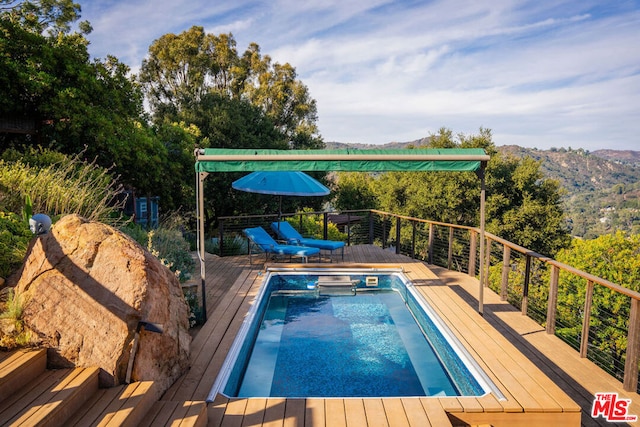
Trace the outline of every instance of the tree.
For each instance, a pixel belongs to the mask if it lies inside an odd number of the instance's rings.
[[[258,45],[253,42],[242,56],[238,55],[235,40],[231,34],[214,35],[205,33],[202,27],[195,26],[179,34],[166,34],[153,42],[149,49],[149,57],[143,61],[139,78],[143,86],[156,121],[168,116],[175,117],[197,107],[207,96],[212,94],[237,101],[246,101],[258,108],[271,120],[274,127],[296,148],[317,148],[323,145],[316,126],[317,114],[316,102],[310,96],[307,87],[298,79],[294,68],[289,64],[272,63],[270,56],[262,56]]]
[[[6,0],[0,0],[0,12],[2,12],[3,19],[8,19],[33,32],[40,34],[48,30],[51,34],[68,33],[71,27],[71,24],[80,18],[81,7],[78,3],[74,3],[70,0],[30,0],[26,1]],[[78,25],[82,32],[86,34],[90,32],[91,28],[88,22],[84,21]]]
[[[370,174],[357,172],[341,172],[337,174],[337,182],[333,186],[332,190],[334,207],[339,210],[351,210],[372,209],[378,206],[376,199],[376,194],[373,185],[375,185],[374,177]]]
[[[561,251],[556,255],[557,260],[583,271],[636,291],[640,291],[640,237],[638,234],[628,236],[620,231],[590,240],[574,239],[570,248]],[[590,351],[600,353],[594,359],[606,369],[621,378],[624,368],[624,356],[627,345],[626,332],[628,327],[629,311],[629,298],[603,286],[595,285],[591,313]],[[568,341],[580,342],[586,286],[586,280],[573,275],[560,275],[558,290],[558,334]]]
[[[537,163],[531,160],[506,159],[499,155],[493,143],[490,130],[483,128],[475,135],[458,134],[455,138],[450,130],[442,128],[439,133],[430,137],[427,148],[483,148],[491,157],[486,169],[487,203],[487,231],[546,255],[551,255],[569,244],[570,239],[566,229],[560,198],[559,184],[554,180],[543,179]],[[357,200],[371,200],[367,194],[371,190],[375,195],[376,206],[370,207],[414,217],[469,226],[479,226],[480,199],[480,181],[474,173],[446,172],[387,172],[374,178],[375,184],[347,181],[345,191],[340,188],[336,191],[336,206],[346,206],[347,201],[358,204]]]
[[[0,102],[0,117],[4,119],[18,119],[34,124],[35,136],[16,133],[0,134],[3,149],[14,148],[22,150],[39,145],[67,154],[84,153],[85,158],[111,170],[120,177],[124,185],[145,194],[157,188],[163,169],[162,163],[167,161],[165,149],[155,138],[144,120],[143,97],[140,87],[129,78],[130,68],[110,55],[104,60],[90,61],[86,38],[81,34],[64,32],[74,15],[70,2],[43,1],[39,2],[23,2],[9,10],[3,10],[0,21]],[[53,18],[59,30],[56,34],[47,36],[38,32],[45,24],[54,25]],[[57,15],[54,6],[59,4],[67,8],[67,12]],[[44,14],[38,25],[32,24],[31,14],[37,17],[39,13]],[[31,12],[36,4],[42,8],[41,12]]]
[[[165,34],[151,44],[147,59],[143,62],[139,78],[152,110],[156,130],[170,123],[182,123],[197,129],[193,147],[227,148],[266,148],[277,149],[300,148],[322,148],[324,144],[318,135],[315,123],[317,119],[316,105],[305,86],[298,80],[294,68],[288,64],[273,64],[269,56],[262,56],[258,45],[253,42],[242,56],[238,55],[234,38],[231,34],[212,35],[205,33],[202,27],[195,26],[179,34]],[[233,191],[230,184],[242,174],[211,174],[205,182],[206,226],[210,233],[217,225],[217,217],[245,213],[277,212],[276,198]],[[284,209],[296,209],[309,200],[298,198],[284,201]],[[181,175],[186,182],[193,182],[193,166],[182,170]],[[319,199],[314,199],[310,205],[319,206]]]

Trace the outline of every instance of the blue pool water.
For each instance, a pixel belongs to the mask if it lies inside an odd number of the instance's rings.
[[[281,273],[269,274],[260,296],[236,341],[210,395],[210,401],[219,391],[230,397],[371,397],[484,395],[490,386],[474,364],[459,355],[461,349],[450,346],[453,339],[426,308],[424,303],[400,274],[348,274],[352,286],[322,287],[317,284],[325,275],[298,273],[294,275]],[[367,280],[374,276],[378,282],[372,286]]]

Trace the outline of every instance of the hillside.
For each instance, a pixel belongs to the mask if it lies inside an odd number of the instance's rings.
[[[511,145],[496,147],[501,154],[520,158],[528,156],[540,162],[541,171],[546,177],[558,180],[565,191],[563,200],[568,218],[568,225],[572,234],[578,237],[591,238],[617,230],[630,231],[640,234],[640,151],[599,150],[591,152],[581,149],[564,149],[538,150]],[[403,143],[393,143],[378,145],[327,143],[327,148],[333,149],[344,148],[402,148],[412,145],[417,146],[424,145],[429,141],[425,139]]]
[[[590,153],[582,149],[574,150],[559,149],[545,150],[528,149],[517,146],[497,147],[501,153],[518,157],[529,156],[541,162],[541,170],[547,177],[558,180],[567,193],[563,198],[571,232],[575,236],[589,238],[617,230],[640,232],[640,152],[630,151],[600,150]]]

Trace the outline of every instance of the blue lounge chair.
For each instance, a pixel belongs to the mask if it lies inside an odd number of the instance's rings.
[[[297,245],[286,245],[277,243],[262,227],[256,227],[252,228],[244,229],[243,232],[250,241],[249,246],[250,264],[251,262],[251,242],[260,248],[268,258],[269,254],[274,255],[280,255],[297,256],[302,258],[303,262],[307,262],[308,257],[320,253],[320,249],[316,248],[308,247]]]
[[[290,244],[306,246],[307,247],[318,248],[322,250],[327,250],[331,252],[330,256],[331,262],[333,258],[333,251],[339,249],[342,251],[342,258],[344,261],[344,249],[345,243],[341,241],[321,240],[320,239],[304,238],[288,221],[283,221],[279,222],[273,222],[270,227],[277,233],[278,237],[286,241]]]

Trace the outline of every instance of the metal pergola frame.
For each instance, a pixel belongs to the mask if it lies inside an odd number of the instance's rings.
[[[386,171],[475,171],[481,182],[480,207],[480,276],[478,313],[483,314],[483,288],[486,274],[485,267],[485,171],[487,163],[490,159],[483,149],[423,149],[381,150],[299,150],[225,149],[196,149],[194,153],[196,160],[195,164],[196,176],[196,204],[198,247],[198,255],[200,263],[201,285],[204,322],[207,318],[205,281],[206,275],[204,257],[204,181],[211,172],[251,171],[274,171],[278,170],[299,171],[361,171],[365,172]]]

